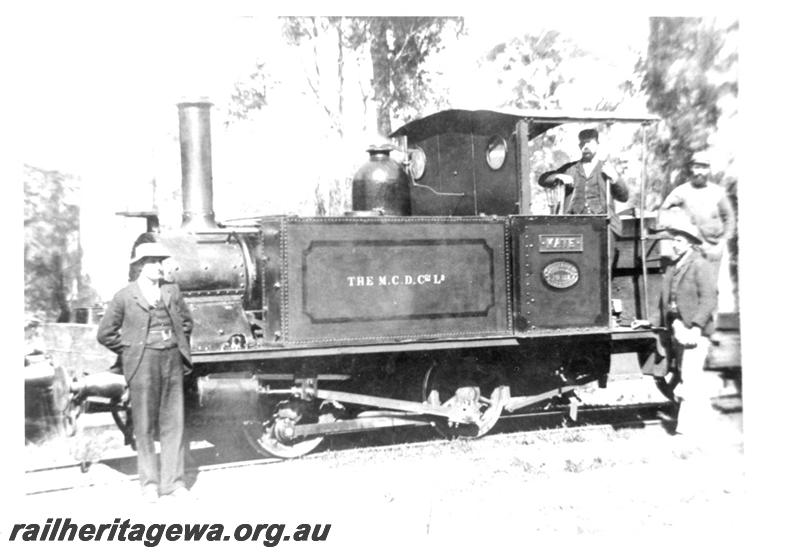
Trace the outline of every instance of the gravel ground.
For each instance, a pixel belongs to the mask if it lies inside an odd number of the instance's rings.
[[[646,554],[653,554],[663,540],[686,547],[703,542],[717,549],[738,547],[745,524],[745,471],[740,412],[722,416],[716,436],[699,440],[670,436],[661,428],[579,431],[567,429],[494,435],[477,440],[457,440],[320,452],[295,461],[256,462],[200,472],[188,502],[164,502],[147,506],[139,504],[132,453],[122,452],[79,477],[88,487],[23,497],[24,512],[79,513],[109,522],[124,510],[124,516],[233,523],[241,522],[331,523],[333,532],[324,546],[334,553],[373,554],[368,549],[382,548],[384,554],[404,553],[419,547],[458,549],[460,554],[475,554],[481,548],[552,546],[572,555],[576,546],[598,538],[605,541],[604,546],[592,546],[594,554],[621,554],[636,547],[635,539],[648,540]],[[80,474],[75,468],[47,472],[56,484],[66,478],[57,476]],[[46,463],[49,447],[31,447],[29,455],[38,451],[38,464]]]

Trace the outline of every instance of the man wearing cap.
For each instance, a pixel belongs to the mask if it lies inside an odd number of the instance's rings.
[[[689,168],[691,176],[689,181],[677,186],[664,200],[661,206],[661,211],[678,206],[686,212],[699,229],[702,242],[701,251],[711,264],[715,283],[718,278],[721,261],[727,243],[733,236],[735,229],[735,213],[726,191],[723,187],[708,180],[710,172],[710,159],[707,152],[697,152],[691,157]]]
[[[702,244],[699,229],[686,218],[682,220],[675,220],[667,231],[672,240],[672,247],[675,257],[664,273],[660,300],[662,323],[671,332],[670,355],[677,363],[682,382],[676,389],[676,394],[681,400],[676,429],[676,433],[700,434],[713,422],[714,414],[710,400],[714,387],[704,371],[704,365],[710,342],[708,338],[714,330],[713,313],[716,303],[716,288],[709,262],[696,249]]]
[[[617,173],[611,166],[596,159],[599,146],[599,135],[596,129],[583,129],[578,136],[582,156],[579,161],[570,162],[553,171],[542,174],[537,182],[544,188],[554,187],[559,181],[565,185],[567,192],[564,202],[564,214],[608,214],[610,227],[617,236],[621,233],[622,226],[613,204],[608,198],[607,190],[613,199],[623,202],[628,200],[628,189]]]
[[[190,371],[191,361],[189,339],[193,323],[188,309],[176,284],[163,283],[162,261],[171,256],[160,243],[150,242],[137,245],[130,264],[139,268],[138,277],[115,295],[109,304],[98,328],[97,338],[100,343],[121,356],[122,371],[129,387],[134,434],[137,442],[137,459],[140,484],[146,500],[155,501],[161,495],[182,496],[186,494],[184,479],[184,437],[183,375]],[[156,434],[160,442],[160,465],[154,449]]]

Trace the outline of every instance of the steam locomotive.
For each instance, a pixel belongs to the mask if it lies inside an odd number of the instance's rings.
[[[155,215],[147,214],[148,228],[133,245],[158,239],[172,253],[170,279],[179,283],[196,324],[191,339],[194,369],[187,383],[187,419],[235,429],[261,454],[285,458],[298,457],[315,449],[327,435],[411,425],[434,425],[457,435],[480,436],[490,431],[502,414],[571,396],[583,386],[605,383],[620,373],[664,375],[660,338],[664,331],[648,323],[656,310],[660,265],[657,241],[646,238],[644,213],[623,218],[623,233],[611,244],[607,215],[530,214],[531,139],[560,124],[627,122],[645,126],[655,118],[594,113],[573,117],[549,113],[446,110],[408,123],[392,133],[393,144],[370,147],[370,159],[353,178],[352,211],[337,217],[264,216],[241,226],[226,226],[215,221],[212,197],[210,102],[178,104],[182,169],[183,223],[179,230],[160,232]],[[111,411],[129,437],[122,379],[106,373],[108,356],[95,343],[93,325],[74,325],[51,333],[51,342],[63,345],[61,367],[70,369],[73,403]]]

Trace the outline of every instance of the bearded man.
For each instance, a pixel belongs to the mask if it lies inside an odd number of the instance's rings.
[[[578,135],[581,159],[566,164],[553,171],[542,174],[537,182],[544,188],[553,187],[558,182],[563,183],[567,192],[564,201],[563,213],[576,215],[585,214],[607,214],[609,218],[609,226],[616,236],[621,235],[622,225],[616,212],[613,201],[608,198],[608,191],[612,199],[623,202],[628,200],[628,188],[614,168],[598,159],[599,135],[596,129],[583,129]]]

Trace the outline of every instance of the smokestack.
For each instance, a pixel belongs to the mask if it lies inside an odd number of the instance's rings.
[[[182,228],[193,229],[201,229],[218,228],[213,211],[213,199],[211,159],[210,118],[211,102],[201,100],[192,102],[183,102],[178,104],[179,114],[183,209]]]

